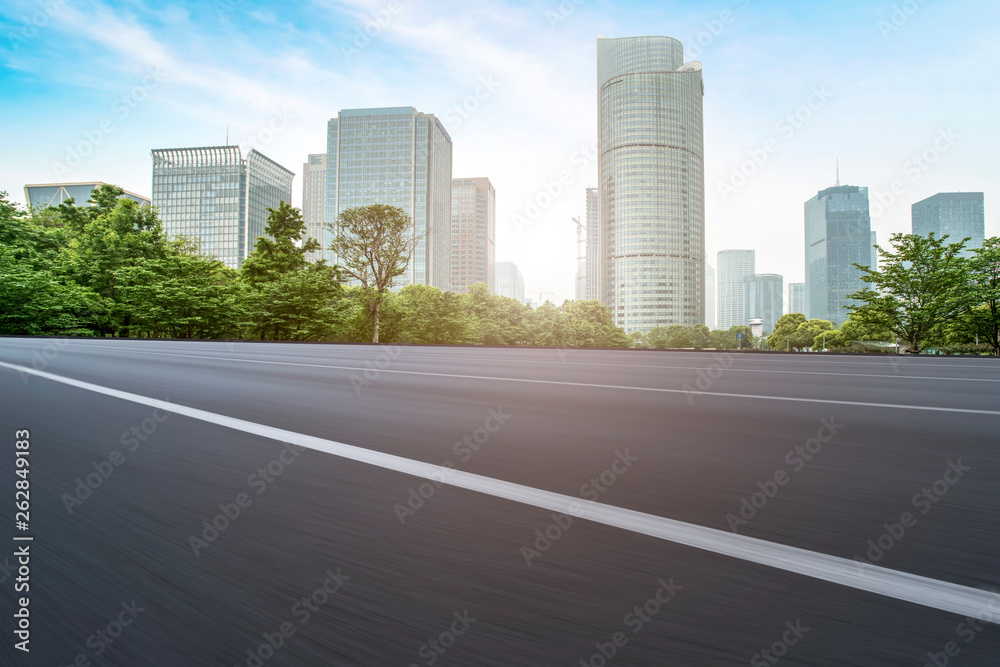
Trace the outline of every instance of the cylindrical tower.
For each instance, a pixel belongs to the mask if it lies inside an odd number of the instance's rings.
[[[602,260],[599,291],[616,324],[629,332],[680,324],[686,326],[704,322],[704,230],[703,87],[700,62],[683,63],[683,45],[674,38],[649,36],[611,39],[598,36],[597,43],[600,220],[602,229]]]

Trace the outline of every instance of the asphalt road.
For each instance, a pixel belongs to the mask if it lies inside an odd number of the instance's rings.
[[[989,665],[1000,665],[1000,594],[981,622],[929,605],[798,572],[799,560],[858,557],[879,567],[981,591],[1000,591],[1000,367],[994,359],[745,355],[699,353],[137,341],[57,341],[0,338],[0,362],[127,393],[115,395],[0,366],[0,468],[6,547],[0,553],[4,665],[293,665],[438,666]],[[640,512],[693,525],[720,544],[745,534],[782,556],[767,564],[588,519],[546,509],[528,498],[532,489],[600,503],[615,517]],[[16,566],[14,535],[30,535],[30,654],[15,650]],[[30,529],[14,530],[15,430],[30,430]],[[401,460],[454,467],[441,486],[379,462]],[[289,444],[269,428],[348,445],[344,455]],[[458,483],[476,475],[498,490],[479,493]],[[136,396],[165,402],[174,413],[134,400]]]

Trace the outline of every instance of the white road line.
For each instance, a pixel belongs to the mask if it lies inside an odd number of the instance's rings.
[[[595,388],[696,395],[700,396],[741,398],[755,400],[766,400],[898,409],[987,415],[1000,416],[1000,410],[991,410],[867,402],[809,398],[729,393],[714,391],[703,392],[696,389],[675,389],[563,381],[456,374],[390,369],[379,369],[380,373],[402,374],[460,379],[468,379]],[[215,360],[234,362],[358,371],[365,372],[366,368],[350,366],[260,360],[232,357],[222,357],[146,351],[135,351],[136,354]]]
[[[313,449],[337,456],[418,477],[438,481],[495,497],[558,512],[566,513],[595,522],[802,575],[961,615],[992,619],[1000,618],[1000,594],[872,565],[635,511],[457,470],[235,418],[7,363],[0,361],[0,366],[92,392],[160,409],[250,434]]]

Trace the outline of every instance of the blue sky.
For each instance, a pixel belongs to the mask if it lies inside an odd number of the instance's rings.
[[[964,1],[802,3],[752,0],[617,2],[582,0],[523,2],[378,1],[275,3],[229,0],[169,3],[6,0],[0,7],[0,187],[21,202],[25,182],[104,180],[147,195],[150,190],[152,148],[223,144],[228,126],[231,142],[255,147],[297,173],[310,152],[324,152],[326,120],[345,107],[410,106],[441,116],[454,140],[454,176],[490,176],[497,190],[497,259],[518,262],[530,290],[553,292],[544,298],[571,298],[576,249],[572,217],[584,215],[584,187],[596,184],[596,160],[589,157],[596,130],[595,37],[657,34],[682,39],[686,57],[704,63],[705,97],[707,248],[711,264],[721,248],[755,248],[758,272],[781,273],[789,281],[802,281],[802,203],[833,182],[835,159],[840,161],[842,182],[871,188],[874,227],[883,241],[891,231],[909,231],[909,204],[940,191],[985,191],[988,235],[1000,235],[1000,170],[994,157],[1000,144],[996,110],[1000,107],[1000,41],[994,37],[1000,9],[995,3]],[[571,182],[527,225],[517,221],[562,170],[570,170]],[[301,180],[297,176],[292,203],[300,204]]]

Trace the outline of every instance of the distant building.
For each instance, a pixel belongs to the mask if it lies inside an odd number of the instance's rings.
[[[268,216],[268,208],[277,209],[281,201],[291,203],[293,173],[252,148],[244,158],[239,146],[152,149],[153,173],[152,182],[153,188],[152,203],[158,210],[166,233],[171,236],[186,236],[198,239],[204,252],[214,256],[230,267],[237,268],[253,249],[257,238],[263,236]]]
[[[866,187],[837,185],[820,191],[805,203],[805,316],[809,319],[829,320],[837,326],[848,318],[847,306],[856,303],[846,295],[862,290],[867,285],[861,280],[862,272],[854,264],[869,265],[871,261],[871,234],[868,191]]]
[[[495,268],[495,233],[496,221],[494,188],[488,177],[474,178],[456,178],[452,180],[452,189],[450,289],[456,292],[467,292],[470,286],[477,283],[485,283],[491,292],[496,290]]]
[[[589,300],[602,300],[601,273],[602,260],[601,255],[601,232],[599,211],[601,206],[597,187],[586,187],[586,216],[585,220],[586,232],[586,261],[584,299]]]
[[[513,298],[522,303],[526,303],[525,298],[525,288],[523,275],[514,262],[505,261],[496,263],[496,293],[502,296]]]
[[[773,332],[777,321],[783,315],[783,276],[776,274],[755,274],[744,279],[745,297],[745,310],[748,321],[757,319],[761,319],[763,334],[767,335]]]
[[[29,184],[24,186],[25,198],[27,208],[32,209],[41,207],[58,206],[66,200],[72,198],[78,207],[90,207],[89,201],[92,191],[107,183],[98,181],[96,182]],[[151,199],[125,190],[124,196],[144,206],[152,206]]]
[[[716,276],[715,269],[706,262],[705,293],[705,325],[711,330],[716,329],[717,318],[716,299]]]
[[[981,247],[985,237],[984,192],[960,193],[939,193],[913,204],[911,208],[913,234],[925,236],[933,232],[938,239],[949,234],[948,242],[953,243],[958,242],[967,237],[971,237],[967,243],[963,256],[970,256],[973,249]]]
[[[804,301],[804,283],[788,283],[788,313],[804,313],[805,302]]]
[[[748,317],[745,308],[745,278],[755,275],[755,251],[750,249],[741,249],[737,250],[722,250],[717,255],[717,290],[718,318],[717,327],[722,330],[727,330],[736,325],[746,326]]]
[[[340,213],[349,208],[377,204],[391,205],[403,209],[412,219],[413,254],[405,274],[399,278],[398,285],[417,284],[432,285],[446,291],[451,289],[452,231],[452,140],[440,120],[432,114],[421,113],[412,107],[344,109],[328,121],[325,209],[325,222],[335,225]],[[325,256],[332,263],[336,261],[333,251],[326,250]]]
[[[609,309],[614,324],[629,333],[677,324],[689,326],[703,322],[705,266],[703,99],[702,65],[696,61],[685,62],[681,41],[665,36],[597,37],[598,161],[602,266],[599,272],[603,302]]]
[[[873,230],[871,233],[871,262],[868,266],[873,270],[878,270],[878,251],[875,246],[877,245],[877,233]]]
[[[306,229],[306,239],[312,238],[319,242],[321,246],[319,251],[308,253],[305,258],[309,261],[316,261],[324,256],[324,205],[326,161],[326,154],[309,154],[307,162],[303,164],[302,205],[301,210]]]

